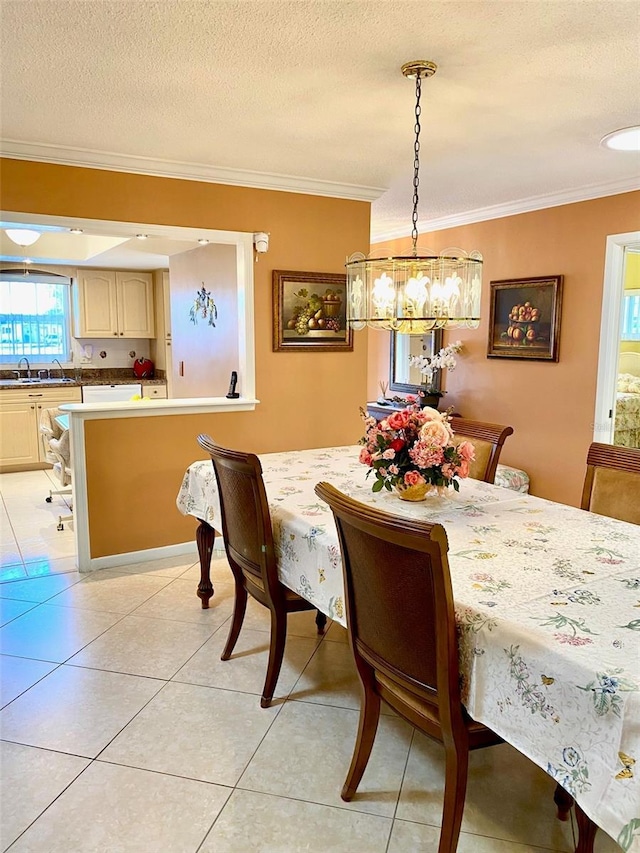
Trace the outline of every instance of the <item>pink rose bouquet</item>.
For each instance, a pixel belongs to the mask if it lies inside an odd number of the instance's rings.
[[[365,436],[358,442],[363,446],[358,461],[369,466],[375,477],[373,492],[380,492],[384,487],[388,490],[426,484],[441,488],[452,486],[457,492],[459,488],[458,478],[466,478],[469,474],[470,463],[474,458],[474,446],[468,441],[456,443],[448,414],[426,407],[413,406],[392,413],[380,422],[363,414],[366,431]]]

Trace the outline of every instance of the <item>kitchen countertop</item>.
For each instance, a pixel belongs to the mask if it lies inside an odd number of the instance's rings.
[[[69,380],[64,380],[57,378],[29,381],[14,379],[0,378],[0,390],[17,390],[37,388],[77,387],[107,385],[135,384],[150,385],[166,385],[166,379],[140,379],[134,376],[126,377],[97,378],[88,376],[77,381],[73,379]]]

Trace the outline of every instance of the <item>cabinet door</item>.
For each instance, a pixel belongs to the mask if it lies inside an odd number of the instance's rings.
[[[76,337],[86,337],[103,338],[118,335],[118,325],[116,287],[116,272],[105,270],[79,270],[77,292],[74,297],[74,333]]]
[[[0,465],[17,465],[35,463],[39,462],[39,441],[37,429],[36,410],[36,402],[0,403]]]
[[[151,273],[137,272],[116,272],[117,295],[118,335],[125,338],[154,338],[153,282]]]
[[[152,340],[150,350],[151,358],[154,362],[156,370],[167,371],[166,345],[171,335],[170,327],[169,278],[169,272],[158,270],[153,273],[154,288],[155,332],[156,338]]]

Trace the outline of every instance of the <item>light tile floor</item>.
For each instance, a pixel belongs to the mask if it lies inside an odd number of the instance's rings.
[[[195,593],[199,572],[193,560],[169,559],[85,575],[75,572],[73,530],[56,531],[60,499],[43,503],[52,481],[45,471],[0,475],[2,565],[0,570],[2,709],[0,713],[2,799],[0,829],[1,849],[17,853],[125,853],[290,853],[313,850],[352,853],[436,853],[442,794],[442,750],[390,712],[383,716],[369,766],[353,803],[342,803],[339,794],[349,764],[357,727],[358,686],[343,628],[333,623],[321,640],[316,635],[312,612],[290,618],[286,656],[272,708],[258,706],[269,644],[266,610],[251,602],[234,658],[224,663],[219,660],[232,608],[233,588],[227,562],[218,554],[211,569],[216,590],[210,611],[202,611]],[[503,745],[473,753],[459,853],[536,853],[573,850],[573,826],[554,819],[552,779],[509,746]],[[610,853],[621,849],[600,832],[595,850]]]

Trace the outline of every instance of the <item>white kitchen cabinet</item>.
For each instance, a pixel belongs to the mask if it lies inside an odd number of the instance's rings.
[[[154,321],[153,279],[151,273],[135,271],[123,271],[79,269],[74,294],[74,336],[80,338],[106,338],[115,336],[126,338],[153,338],[155,334]]]
[[[145,385],[143,382],[142,387],[142,396],[152,399],[167,399],[167,389],[166,385]]]
[[[65,403],[81,402],[81,388],[37,388],[0,391],[0,467],[15,470],[34,467],[46,462],[45,450],[40,432],[40,417],[43,408],[56,408]]]
[[[171,390],[169,386],[172,376],[172,343],[169,272],[162,270],[154,271],[154,295],[156,339],[151,343],[151,357],[157,370],[164,371],[168,384],[166,396],[171,396]]]

